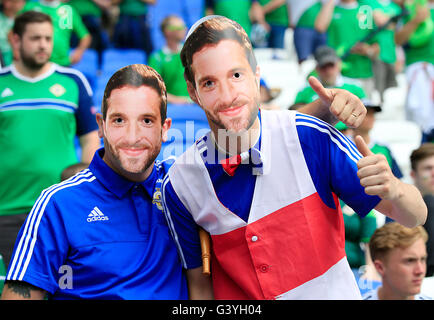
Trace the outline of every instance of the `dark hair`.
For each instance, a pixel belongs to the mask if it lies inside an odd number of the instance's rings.
[[[102,105],[102,110],[103,119],[106,119],[108,107],[107,101],[110,96],[112,91],[126,86],[131,86],[136,87],[147,86],[154,89],[157,92],[161,99],[160,110],[162,124],[165,121],[167,112],[167,95],[165,83],[160,75],[152,68],[146,65],[140,64],[133,64],[122,68],[115,72],[109,80],[105,88]]]
[[[416,170],[417,164],[424,159],[429,157],[434,156],[434,143],[424,143],[417,149],[413,150],[413,151],[410,156],[411,166],[412,170]]]
[[[14,24],[12,30],[13,33],[18,35],[20,38],[23,35],[26,29],[27,24],[34,23],[42,23],[47,22],[51,24],[52,24],[52,20],[50,16],[44,13],[35,11],[27,11],[15,17]]]
[[[217,16],[201,23],[187,38],[181,51],[181,58],[184,69],[184,76],[186,80],[190,81],[195,88],[194,75],[191,67],[193,60],[193,55],[200,50],[206,45],[211,44],[217,45],[221,40],[235,40],[245,49],[246,57],[253,72],[255,72],[257,64],[253,51],[252,45],[248,36],[242,27],[236,22],[223,16]]]
[[[84,169],[88,168],[89,163],[84,163],[81,162],[74,164],[67,167],[61,172],[61,181],[68,179]]]

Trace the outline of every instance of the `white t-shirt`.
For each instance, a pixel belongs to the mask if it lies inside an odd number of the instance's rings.
[[[304,12],[313,5],[317,2],[321,1],[322,2],[324,3],[328,0],[302,0],[304,1],[296,0],[287,0],[287,6],[289,7],[290,19],[291,25],[297,25],[299,19]]]
[[[378,294],[378,290],[379,288],[375,289],[374,289],[366,293],[362,298],[364,300],[379,300]],[[417,300],[433,300],[432,298],[422,293],[418,293],[420,294],[415,295],[414,299]]]

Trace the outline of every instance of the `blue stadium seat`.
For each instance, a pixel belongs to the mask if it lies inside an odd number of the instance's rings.
[[[209,131],[209,127],[207,119],[203,110],[199,106],[194,104],[180,105],[174,105],[168,104],[167,117],[172,118],[172,126],[168,133],[168,142],[163,143],[160,154],[157,158],[159,160],[165,159],[169,156],[179,156],[199,138]]]
[[[176,104],[168,104],[167,109],[167,116],[171,118],[174,121],[179,121],[194,120],[201,121],[207,124],[207,119],[205,113],[201,108],[201,107],[195,104],[186,104],[182,105]]]
[[[76,64],[71,67],[73,67],[81,71],[82,72],[96,73],[97,69],[97,54],[96,50],[92,49],[86,49],[83,54],[81,61],[80,61]]]
[[[168,134],[169,142],[172,137],[175,141],[184,143],[190,145],[205,132],[209,130],[208,122],[204,112],[197,104],[175,105],[169,104],[168,106],[167,117],[172,118],[172,124]]]
[[[132,64],[140,63],[142,64],[146,62],[146,55],[144,51],[136,49],[123,49],[111,48],[104,51],[103,58],[103,74],[111,76],[114,73],[119,69],[125,66]]]
[[[181,1],[183,9],[183,17],[185,22],[188,27],[190,27],[198,20],[202,17],[204,16],[205,7],[204,4],[204,0],[188,0],[186,1]]]
[[[160,28],[160,24],[165,17],[171,14],[177,15],[183,18],[188,28],[190,27],[199,19],[204,15],[204,0],[187,0],[183,1],[163,0],[158,0],[155,5],[150,5],[148,13],[149,17],[149,21],[151,21],[151,33],[154,49],[156,51],[162,48],[165,44],[165,40]]]
[[[149,6],[148,14],[149,16],[149,21],[151,21],[151,25],[150,27],[151,31],[151,35],[153,43],[154,49],[156,51],[162,48],[165,44],[165,40],[163,35],[160,29],[160,25],[163,19],[170,14],[174,14],[183,17],[183,1],[163,0],[159,0],[153,5]]]
[[[81,61],[80,61],[76,64],[71,66],[71,67],[80,71],[84,74],[92,88],[94,90],[96,89],[97,81],[97,52],[93,49],[87,49],[83,54]]]

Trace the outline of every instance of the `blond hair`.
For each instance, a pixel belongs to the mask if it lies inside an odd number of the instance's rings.
[[[425,243],[428,239],[428,234],[422,226],[411,228],[406,227],[396,222],[390,222],[375,231],[370,240],[369,245],[370,253],[373,261],[377,259],[384,259],[388,252],[396,248],[406,248],[410,246],[419,239],[423,239]]]

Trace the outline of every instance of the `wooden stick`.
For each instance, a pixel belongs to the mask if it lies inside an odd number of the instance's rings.
[[[210,237],[208,233],[203,229],[199,227],[199,233],[201,246],[202,254],[203,269],[202,273],[205,275],[209,276],[211,272],[210,269],[210,261],[211,257],[210,252]]]

